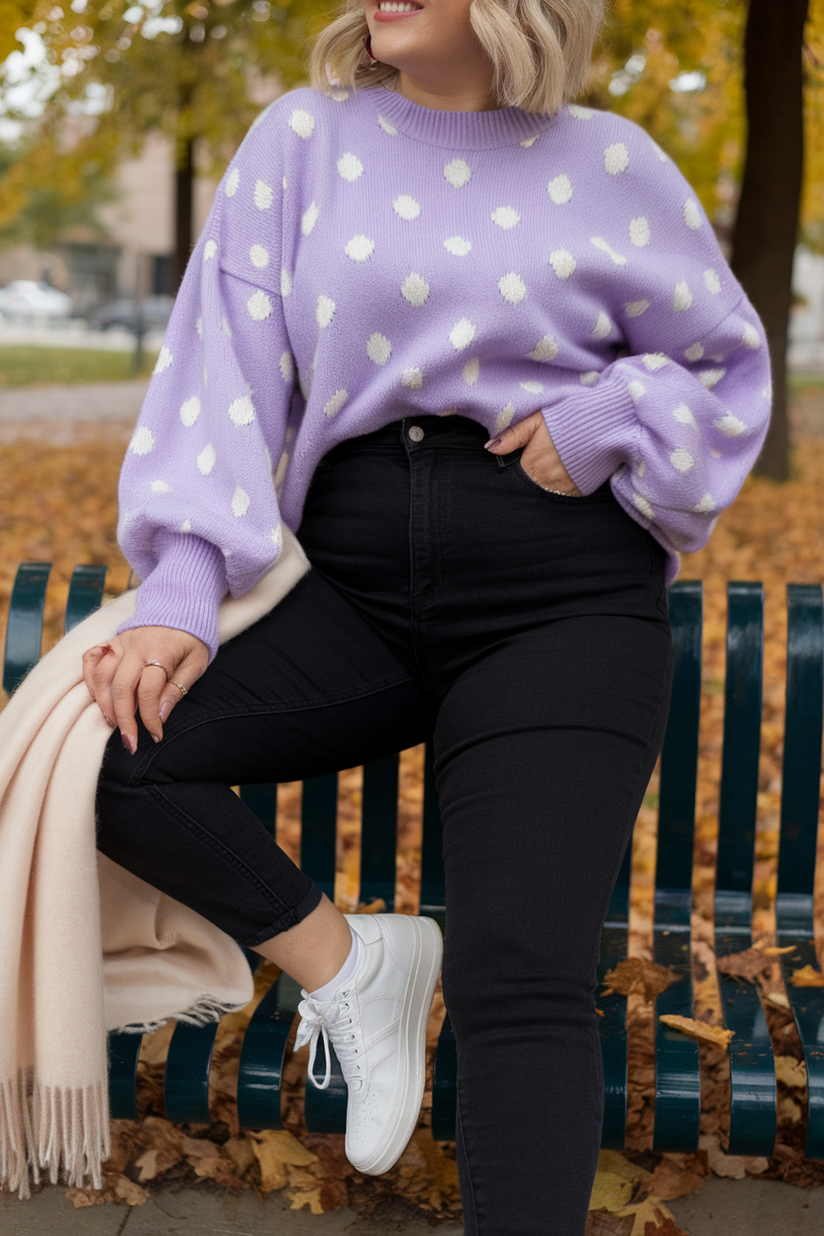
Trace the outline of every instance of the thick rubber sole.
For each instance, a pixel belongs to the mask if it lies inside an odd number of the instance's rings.
[[[425,1085],[425,1049],[427,1024],[442,961],[443,943],[441,932],[436,922],[430,918],[410,916],[408,921],[414,927],[417,945],[414,955],[401,1017],[399,1051],[403,1051],[405,1067],[400,1086],[400,1100],[396,1115],[381,1151],[370,1160],[359,1162],[346,1151],[348,1160],[363,1174],[379,1175],[390,1169],[403,1153],[417,1124]]]

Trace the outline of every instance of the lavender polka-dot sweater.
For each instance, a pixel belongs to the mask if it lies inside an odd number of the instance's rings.
[[[721,254],[710,224],[681,172],[640,127],[616,114],[567,105],[550,117],[510,108],[478,113],[428,110],[381,86],[329,97],[308,87],[285,94],[259,116],[224,176],[184,280],[121,476],[119,539],[142,581],[131,625],[166,625],[192,632],[216,652],[218,601],[247,591],[277,558],[282,518],[295,531],[315,465],[335,444],[407,415],[460,413],[481,423],[491,436],[540,408],[566,469],[584,495],[609,480],[619,504],[666,547],[671,580],[678,570],[678,551],[699,549],[753,465],[767,429],[771,396],[768,352],[762,324]]]

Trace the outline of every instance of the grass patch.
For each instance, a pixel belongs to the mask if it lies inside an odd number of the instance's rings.
[[[28,345],[0,346],[0,386],[25,386],[58,383],[79,383],[122,380],[135,377],[132,352]],[[141,374],[145,376],[150,373],[156,358],[156,353],[144,353],[145,361]]]

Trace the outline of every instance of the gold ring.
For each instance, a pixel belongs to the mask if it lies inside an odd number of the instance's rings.
[[[187,693],[187,689],[182,683],[178,682],[174,682],[173,686],[174,684],[181,692],[183,696]]]

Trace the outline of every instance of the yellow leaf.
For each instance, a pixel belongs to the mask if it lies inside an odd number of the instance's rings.
[[[796,987],[824,987],[824,973],[814,969],[809,963],[803,967],[794,971],[790,977],[790,983]]]
[[[589,1205],[589,1210],[606,1210],[611,1213],[615,1213],[623,1208],[627,1203],[632,1192],[632,1181],[616,1173],[598,1170],[596,1173]]]
[[[786,995],[778,991],[771,991],[766,993],[766,999],[771,1003],[781,1008],[788,1010],[790,1009],[789,1001]]]
[[[775,1070],[777,1080],[790,1087],[805,1087],[807,1083],[806,1067],[804,1063],[788,1056],[776,1056],[775,1061]]]
[[[312,1214],[323,1214],[324,1212],[321,1200],[321,1186],[319,1185],[312,1189],[289,1191],[288,1196],[290,1198],[292,1210],[299,1210],[308,1206]]]
[[[660,1021],[671,1028],[679,1030],[690,1037],[712,1043],[721,1046],[727,1046],[734,1035],[734,1031],[677,1015],[664,1014],[659,1017]]]

